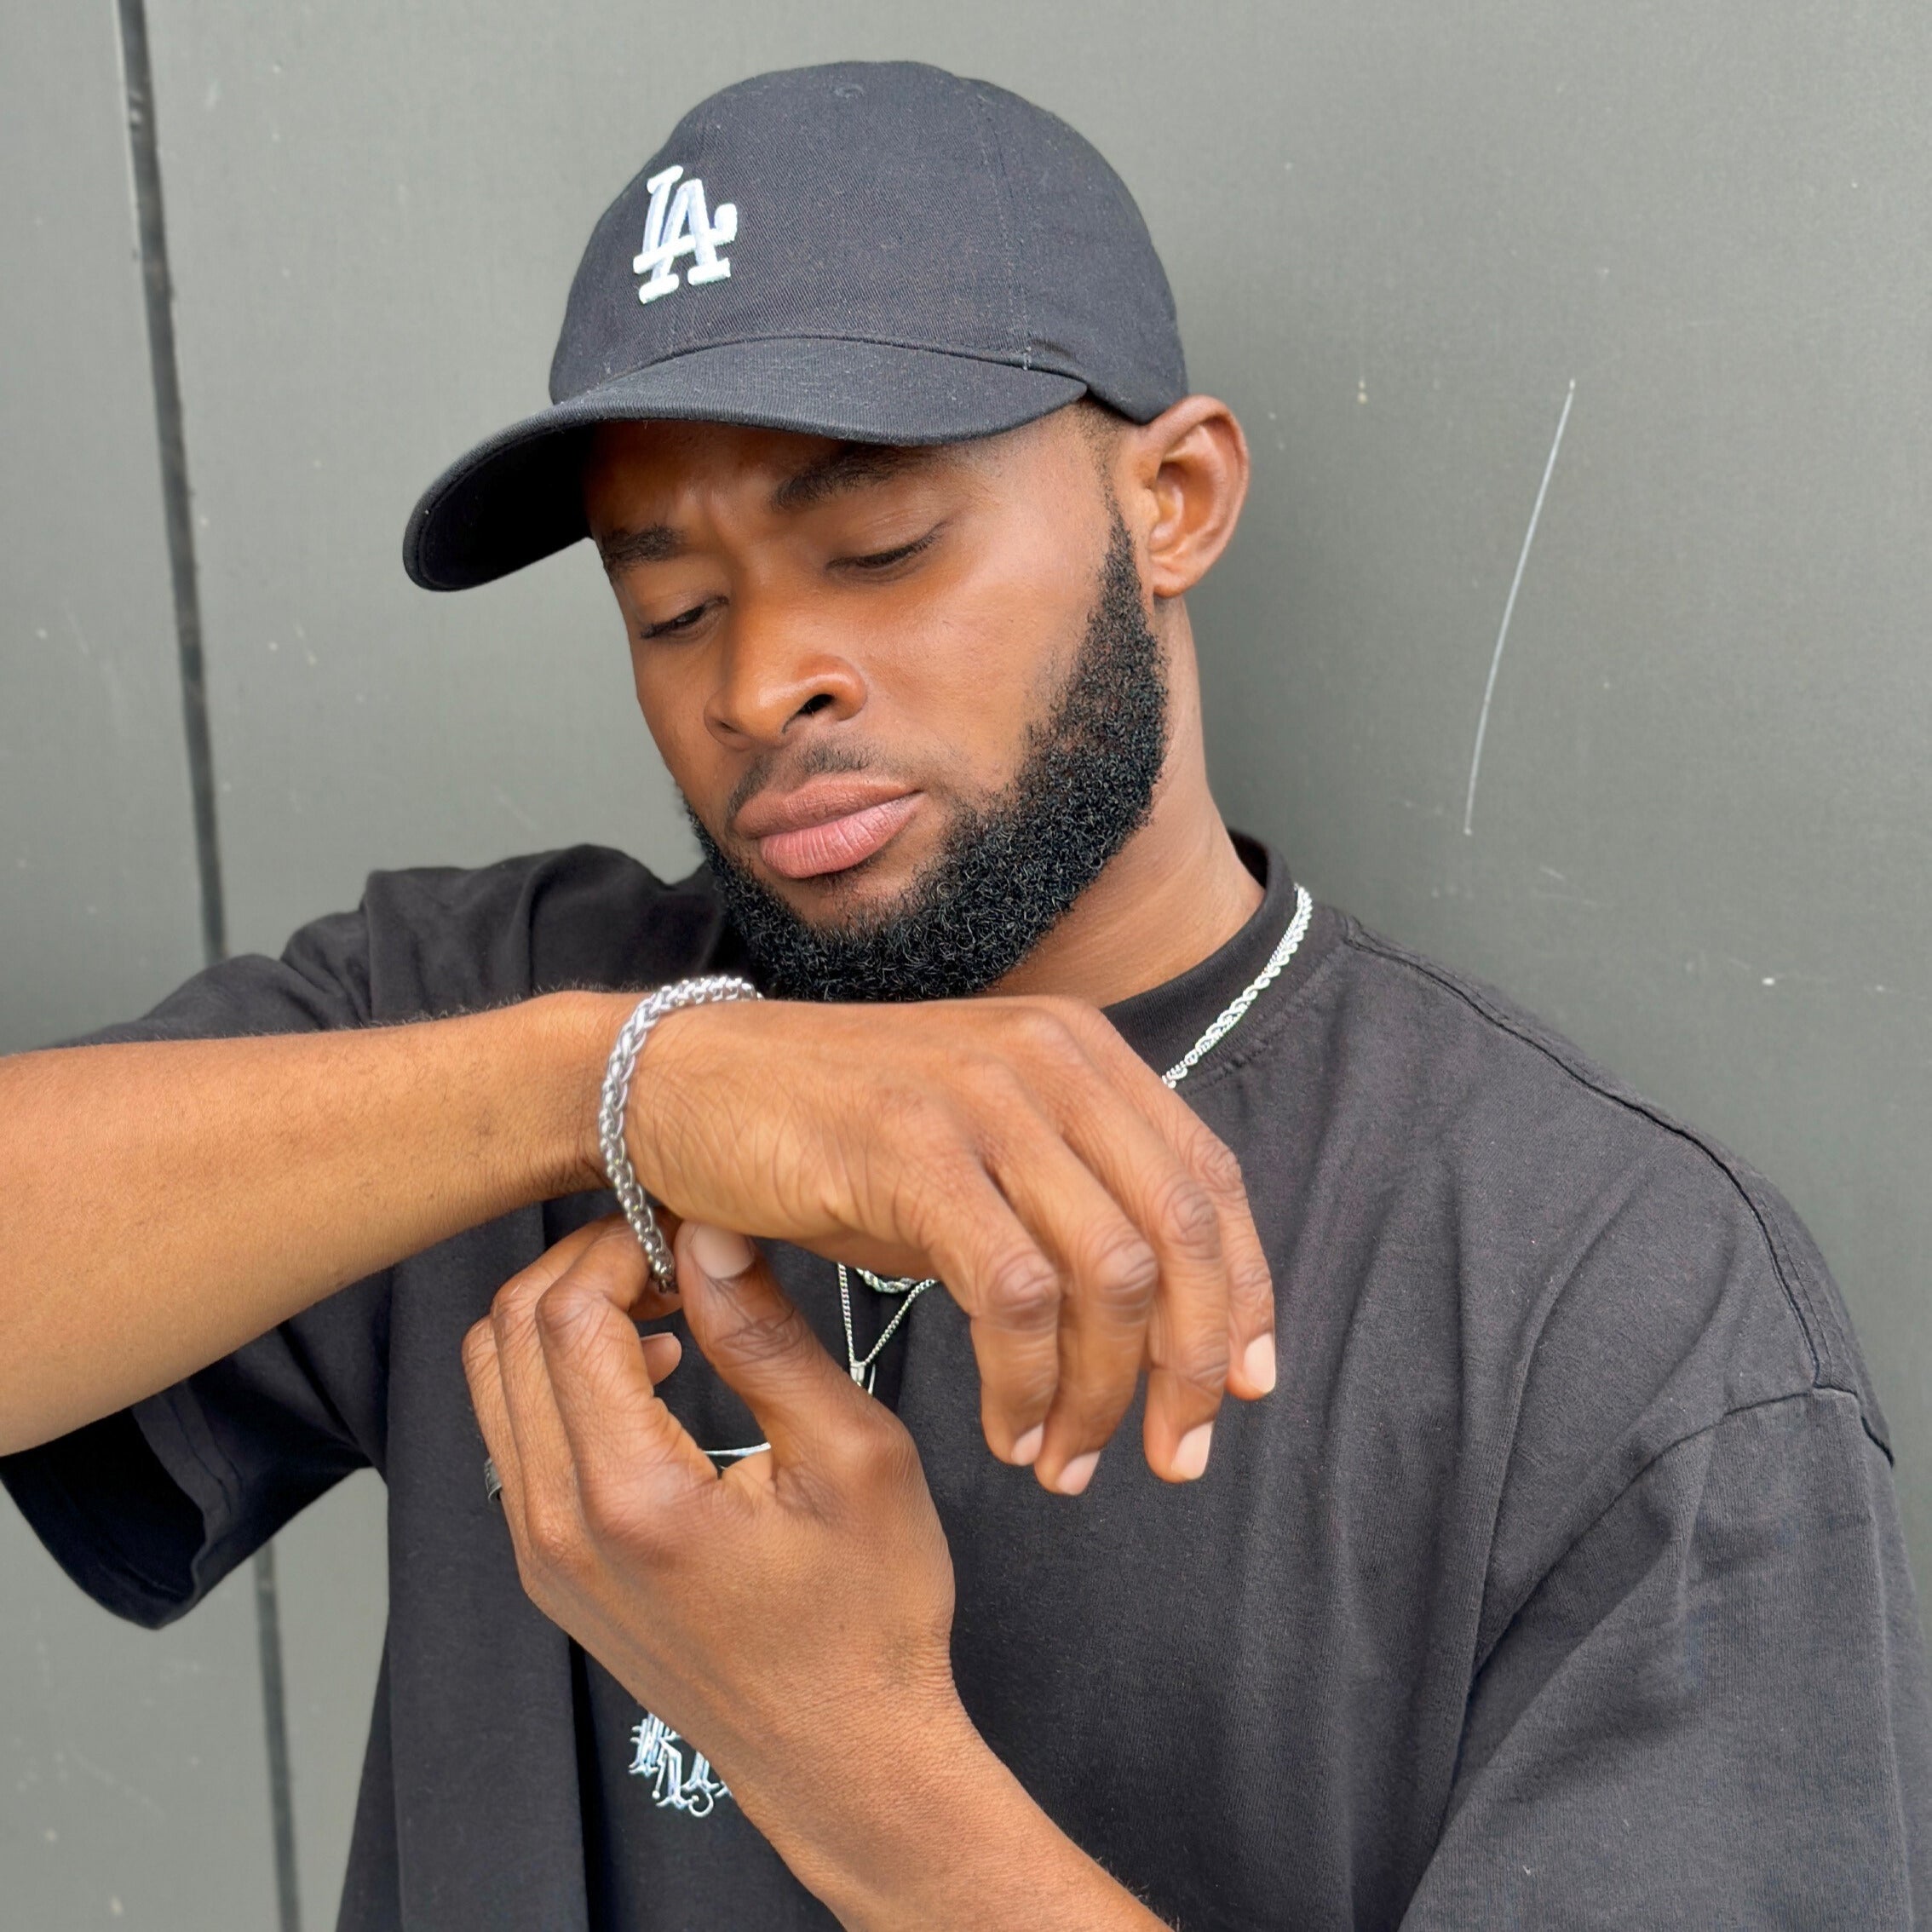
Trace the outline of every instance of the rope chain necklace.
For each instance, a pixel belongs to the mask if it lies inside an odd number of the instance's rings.
[[[658,1280],[675,1285],[674,1261],[624,1150],[624,1125],[630,1074],[649,1029],[665,1014],[684,1005],[759,996],[747,981],[727,976],[715,976],[660,989],[639,1003],[612,1049],[599,1119],[607,1175]],[[856,1384],[871,1394],[880,1357],[916,1302],[938,1279],[887,1279],[838,1263],[837,1274],[848,1373]],[[704,1757],[647,1711],[631,1733],[635,1750],[630,1773],[650,1779],[653,1803],[701,1819],[730,1792]],[[1307,889],[1297,885],[1294,914],[1263,969],[1222,1010],[1186,1054],[1161,1077],[1172,1090],[1232,1032],[1294,956],[1309,926],[1314,906]],[[854,1337],[850,1276],[854,1271],[875,1294],[900,1297],[899,1305],[871,1349],[861,1358]],[[768,1450],[767,1442],[704,1452],[715,1463],[724,1464]],[[485,1461],[486,1494],[495,1501],[502,1486],[492,1462]],[[693,1751],[687,1773],[683,1749]]]
[[[837,1268],[848,1369],[853,1381],[869,1394],[874,1391],[878,1360],[920,1297],[939,1284],[937,1278],[883,1278],[866,1269],[838,1263]],[[1237,1026],[1262,992],[1274,982],[1297,952],[1313,917],[1313,900],[1305,887],[1297,886],[1294,915],[1263,969],[1222,1010],[1182,1058],[1161,1076],[1164,1084],[1172,1090]],[[856,1348],[850,1279],[853,1273],[875,1294],[903,1297],[872,1347],[862,1358]],[[767,1442],[739,1447],[704,1451],[716,1462],[725,1463],[767,1451]]]

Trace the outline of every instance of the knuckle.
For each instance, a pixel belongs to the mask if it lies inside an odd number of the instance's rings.
[[[626,1222],[613,1216],[594,1225],[596,1231],[569,1271],[561,1279],[601,1282],[632,1293],[647,1284],[650,1278],[648,1262],[642,1249]]]
[[[1129,1226],[1113,1230],[1097,1245],[1084,1272],[1095,1298],[1113,1314],[1130,1318],[1144,1318],[1152,1304],[1160,1273],[1158,1256],[1139,1233]]]
[[[547,1338],[561,1342],[569,1338],[595,1311],[595,1303],[581,1286],[572,1284],[567,1278],[546,1289],[535,1301],[533,1313],[538,1326]]]
[[[888,1199],[888,1221],[923,1250],[936,1251],[950,1234],[971,1223],[970,1193],[978,1171],[960,1160],[935,1160],[893,1192]]]
[[[580,1555],[580,1532],[573,1512],[559,1508],[552,1499],[538,1494],[526,1494],[525,1500],[525,1538],[531,1557],[546,1571],[566,1572],[574,1568]]]
[[[1159,1364],[1171,1378],[1187,1390],[1210,1399],[1217,1399],[1225,1392],[1231,1358],[1225,1335],[1216,1337],[1203,1336],[1173,1351],[1171,1359]]]
[[[814,1344],[808,1328],[796,1308],[788,1307],[781,1310],[745,1314],[738,1318],[722,1338],[735,1357],[748,1366],[756,1367],[791,1364],[804,1359]]]
[[[972,1352],[980,1366],[980,1417],[990,1436],[1003,1417],[1018,1430],[1042,1419],[1052,1406],[1061,1386],[1061,1358],[1058,1348],[1012,1346],[1012,1334],[977,1316],[972,1320]]]
[[[1016,1359],[1010,1352],[995,1352],[986,1348],[985,1331],[976,1325],[973,1336],[981,1374],[981,1422],[989,1440],[1008,1429],[1015,1435],[1045,1417],[1061,1390],[1057,1355],[1050,1353],[1043,1360]]]
[[[465,1374],[473,1383],[487,1367],[495,1352],[495,1332],[488,1318],[483,1318],[472,1324],[465,1333],[461,1348],[461,1358]]]
[[[1036,1002],[1038,1008],[1053,1017],[1068,1035],[1083,1042],[1107,1023],[1099,1009],[1089,1003],[1070,995],[1057,994],[1038,996]]]
[[[924,1479],[922,1462],[911,1432],[882,1407],[883,1425],[874,1431],[869,1464],[875,1481],[891,1490],[899,1491],[923,1485]]]
[[[1245,1180],[1238,1157],[1219,1137],[1203,1129],[1193,1150],[1194,1164],[1205,1184],[1223,1196],[1245,1196]]]
[[[1244,1256],[1231,1271],[1231,1299],[1243,1306],[1272,1308],[1275,1300],[1272,1271],[1264,1255],[1256,1252]]]
[[[988,1269],[985,1286],[986,1314],[997,1326],[1009,1331],[1035,1331],[1053,1327],[1057,1320],[1060,1291],[1057,1275],[1043,1256],[1026,1250],[1014,1250],[997,1258]]]
[[[1175,1170],[1157,1185],[1151,1209],[1157,1229],[1174,1246],[1189,1254],[1205,1255],[1218,1252],[1219,1217],[1214,1201],[1205,1189],[1189,1175]]]
[[[830,1430],[819,1447],[820,1460],[837,1472],[842,1486],[856,1484],[864,1486],[895,1481],[903,1470],[903,1453],[911,1448],[911,1436],[889,1410],[877,1403],[860,1407],[854,1404],[849,1414],[841,1412],[835,1428]]]
[[[1087,1002],[1072,997],[1055,996],[1047,1002],[1060,1019],[1069,1038],[1077,1044],[1086,1063],[1104,1077],[1117,1083],[1123,1078],[1153,1077],[1102,1009]]]
[[[1085,1059],[1084,1049],[1064,1003],[1049,1000],[1029,1000],[1015,1003],[1007,1015],[1006,1028],[1010,1049],[1023,1056],[1057,1067]]]
[[[489,1318],[499,1338],[509,1329],[526,1318],[533,1303],[542,1291],[538,1282],[525,1275],[518,1275],[503,1285],[492,1300]]]

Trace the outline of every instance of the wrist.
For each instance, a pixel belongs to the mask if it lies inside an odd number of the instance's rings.
[[[952,1884],[963,1883],[971,1900],[970,1877],[959,1872],[980,1845],[1001,1834],[1014,1805],[1037,1810],[955,1702],[950,1711],[908,1722],[900,1712],[888,1739],[841,1753],[845,1766],[863,1765],[868,1774],[816,1785],[805,1795],[809,1810],[784,1803],[785,1820],[759,1820],[800,1879],[852,1932],[948,1923],[939,1912]]]
[[[607,1184],[598,1140],[598,1108],[605,1068],[613,1041],[635,1003],[635,995],[572,992],[543,995],[513,1009],[534,1035],[534,1059],[547,1075],[539,1084],[544,1099],[540,1117],[532,1124],[532,1159],[543,1199],[601,1188]]]
[[[814,1820],[796,1833],[781,1828],[770,1835],[797,1877],[833,1912],[848,1932],[1021,1932],[1045,1924],[1159,1931],[1159,1923],[1057,1828],[1026,1791],[956,1705],[950,1718],[895,1730],[870,1757],[877,1778],[842,1780],[837,1814]]]

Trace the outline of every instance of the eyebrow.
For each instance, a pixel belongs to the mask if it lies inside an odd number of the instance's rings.
[[[771,509],[779,514],[797,515],[842,493],[891,480],[931,461],[935,451],[923,446],[890,446],[848,442],[808,463],[776,486],[769,500]],[[614,530],[598,538],[598,547],[607,572],[675,560],[688,549],[686,538],[670,526],[660,523],[636,528]]]
[[[599,536],[598,546],[607,572],[641,564],[668,561],[682,554],[687,546],[684,538],[669,525],[657,524],[636,529],[619,529]]]
[[[793,514],[811,508],[838,494],[889,480],[932,461],[934,452],[928,447],[846,442],[800,469],[773,490],[770,501],[773,511]]]

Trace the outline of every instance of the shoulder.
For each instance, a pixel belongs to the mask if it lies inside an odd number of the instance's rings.
[[[605,847],[581,845],[505,859],[480,868],[428,867],[372,873],[349,937],[365,952],[370,1018],[379,1020],[491,1004],[571,987],[614,989],[643,986],[708,967],[731,942],[722,910],[702,870],[681,882],[666,883],[630,856]],[[296,937],[290,957],[342,940],[341,922],[323,921]]]
[[[1416,1335],[1417,1387],[1454,1405],[1448,1434],[1488,1544],[1481,1645],[1486,1649],[1541,1578],[1661,1468],[1753,1416],[1804,1419],[1804,1439],[1753,1428],[1748,1438],[1762,1456],[1838,1456],[1852,1481],[1860,1441],[1890,1455],[1887,1431],[1837,1288],[1800,1219],[1774,1186],[1712,1137],[1682,1121],[1596,1065],[1570,1041],[1497,992],[1339,917],[1326,970],[1306,989],[1307,1077],[1320,1089],[1318,1196],[1354,1198],[1340,1224],[1368,1223],[1355,1267],[1370,1288],[1405,1267],[1403,1330]],[[1780,1474],[1767,1463],[1758,1478],[1774,1487]],[[1831,1420],[1856,1416],[1849,1435]]]
[[[1714,1138],[1669,1113],[1591,1061],[1575,1044],[1498,992],[1343,919],[1336,1019],[1357,1035],[1372,1035],[1381,1078],[1407,1094],[1412,1153],[1445,1161],[1489,1207],[1477,1220],[1524,1262],[1533,1236],[1535,1275],[1544,1291],[1537,1339],[1551,1343],[1578,1302],[1669,1332],[1723,1314],[1744,1325],[1730,1331],[1733,1402],[1746,1403],[1820,1385],[1856,1395],[1881,1443],[1884,1432],[1838,1291],[1801,1220],[1774,1186]],[[1506,1240],[1505,1228],[1524,1232],[1522,1245]]]
[[[1749,1411],[1814,1394],[1848,1398],[1868,1440],[1889,1454],[1885,1426],[1837,1286],[1799,1217],[1771,1182],[1710,1136],[1684,1123],[1594,1063],[1571,1042],[1497,992],[1343,919],[1321,1010],[1322,1062],[1336,1068],[1334,1113],[1376,1149],[1373,1161],[1397,1199],[1434,1198],[1443,1233],[1435,1292],[1450,1296],[1466,1400],[1481,1417],[1492,1466],[1493,1560],[1506,1603],[1567,1546],[1670,1451]]]
[[[356,909],[323,916],[297,930],[278,958],[249,953],[226,958],[194,976],[139,1020],[107,1027],[75,1044],[200,1038],[347,1028],[475,1010],[566,988],[641,989],[699,971],[743,969],[742,952],[702,871],[669,884],[622,852],[588,845],[517,857],[476,868],[428,867],[373,872]]]

